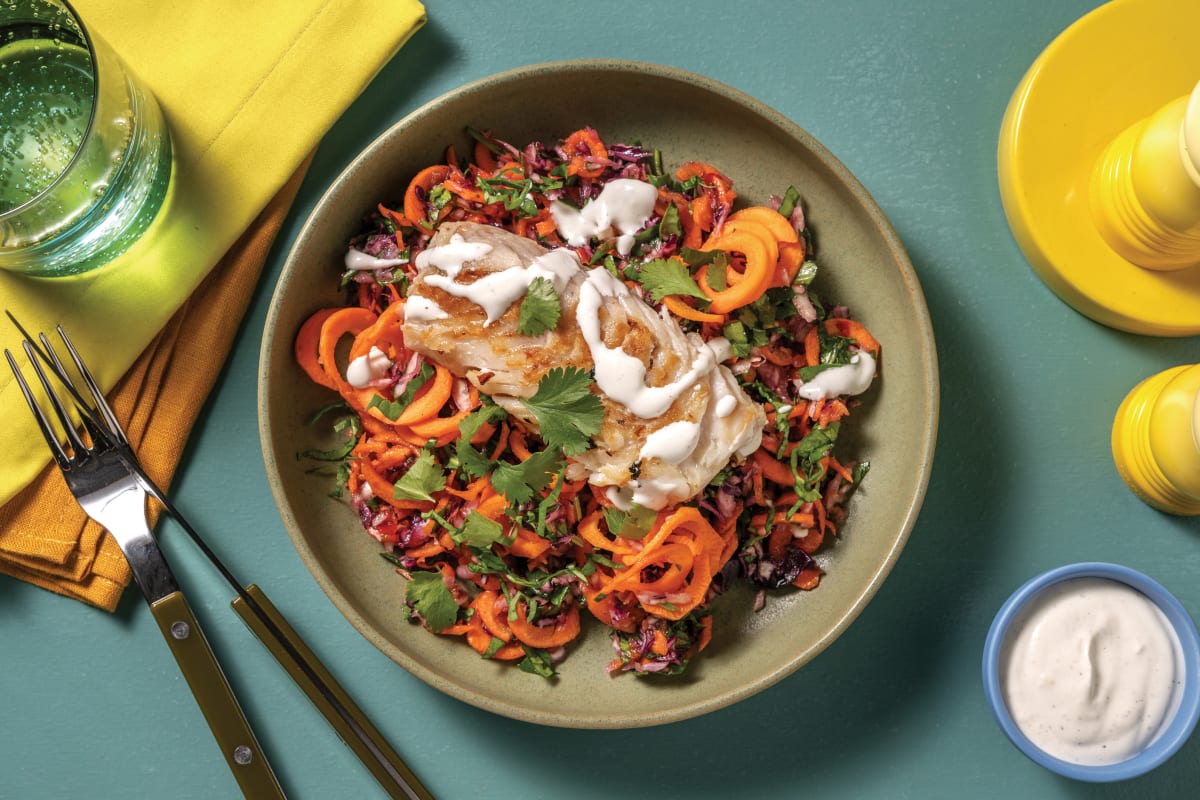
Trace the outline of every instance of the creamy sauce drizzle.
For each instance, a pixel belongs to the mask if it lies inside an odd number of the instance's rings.
[[[559,248],[541,255],[527,266],[517,266],[484,275],[470,283],[457,283],[451,275],[427,275],[425,282],[455,296],[465,298],[482,308],[486,315],[485,326],[492,324],[503,315],[511,305],[526,294],[532,281],[539,277],[550,280],[560,294],[571,277],[580,271],[581,265],[573,251]]]
[[[408,297],[405,303],[405,319],[415,321],[430,321],[449,318],[449,314],[445,311],[433,300],[421,295],[413,294]]]
[[[354,248],[348,248],[344,258],[344,264],[347,269],[359,271],[380,270],[409,263],[407,259],[383,259],[375,257]]]
[[[628,288],[601,266],[588,271],[586,280],[580,285],[576,319],[593,360],[595,379],[598,386],[607,396],[618,402],[643,419],[655,418],[665,413],[676,400],[716,366],[715,355],[710,348],[701,348],[697,359],[688,371],[674,381],[659,387],[646,386],[646,366],[641,359],[629,355],[619,348],[608,348],[603,341],[599,313],[604,297],[628,294]]]
[[[617,250],[622,255],[628,255],[634,243],[634,234],[644,226],[652,214],[657,197],[657,188],[648,183],[631,179],[616,179],[607,183],[599,195],[579,209],[557,200],[551,203],[550,210],[559,233],[574,247],[586,246],[591,238],[607,239],[617,233]]]
[[[626,486],[609,486],[606,491],[606,497],[618,510],[627,511],[637,506],[653,510],[660,510],[668,505],[672,500],[677,501],[690,493],[690,488],[686,480],[682,478],[672,479],[663,477],[655,480],[631,480]]]
[[[1152,741],[1179,701],[1181,650],[1176,635],[1160,610],[1145,596],[1121,582],[1099,578],[1077,578],[1046,588],[1017,622],[1020,626],[1009,635],[1002,662],[1004,699],[1016,724],[1033,743],[1055,757],[1078,764],[1102,764],[1119,762],[1137,753]]]
[[[347,367],[346,376],[347,383],[356,388],[363,388],[369,385],[374,381],[381,379],[387,375],[393,364],[384,351],[377,347],[372,346],[368,353],[352,360]]]
[[[870,386],[876,371],[876,361],[865,349],[852,356],[850,363],[829,368],[817,374],[809,381],[800,386],[798,393],[803,399],[814,400],[830,397],[859,395]]]
[[[443,245],[426,249],[417,255],[415,265],[419,270],[429,266],[437,268],[452,278],[457,277],[466,262],[478,260],[492,251],[492,245],[481,242],[469,242],[459,234],[454,234],[449,242]]]
[[[726,394],[718,399],[715,409],[715,415],[719,418],[723,418],[728,416],[737,408],[737,398],[730,394]]]
[[[692,455],[699,442],[700,426],[696,423],[684,420],[671,423],[649,434],[640,452],[640,458],[645,459],[656,458],[671,464],[679,464]]]

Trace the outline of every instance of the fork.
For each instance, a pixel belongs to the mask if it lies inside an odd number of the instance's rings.
[[[38,362],[33,345],[28,340],[22,344],[66,437],[67,447],[60,442],[51,423],[7,348],[4,353],[70,491],[88,516],[110,532],[125,555],[135,579],[228,764],[246,797],[283,798],[284,794],[170,568],[152,536],[146,517],[147,491],[125,462],[113,441],[86,415],[83,423],[92,444],[86,444],[69,420],[68,411]],[[56,371],[62,366],[54,355]]]
[[[46,365],[69,394],[86,432],[107,459],[118,458],[128,481],[132,481],[142,493],[154,497],[166,513],[174,519],[238,595],[230,605],[287,672],[390,796],[412,800],[432,800],[432,796],[408,767],[257,585],[240,583],[141,466],[122,427],[62,326],[56,328],[93,401],[86,400],[63,366],[45,334],[39,334],[40,347],[11,313],[5,312],[24,338],[23,345],[75,451],[78,436],[68,421],[65,410],[37,361]],[[63,449],[29,390],[10,352],[4,351],[64,475]],[[147,529],[146,540],[157,553],[157,548]],[[146,528],[144,513],[140,523]]]

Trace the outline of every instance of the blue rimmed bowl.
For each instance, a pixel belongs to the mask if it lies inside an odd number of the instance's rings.
[[[1032,761],[1060,775],[1081,781],[1096,782],[1121,781],[1147,773],[1168,760],[1188,739],[1200,718],[1200,634],[1192,618],[1182,604],[1158,582],[1132,568],[1108,563],[1086,562],[1065,565],[1043,573],[1028,581],[1009,597],[995,617],[986,637],[982,665],[984,690],[991,709],[998,723],[1013,744]],[[1176,665],[1179,682],[1169,715],[1156,734],[1143,749],[1122,761],[1103,764],[1084,764],[1062,759],[1045,751],[1024,734],[1009,711],[1004,692],[1004,657],[1006,643],[1026,609],[1052,587],[1063,582],[1081,578],[1102,578],[1122,583],[1139,592],[1157,606],[1173,629],[1179,644],[1182,663]]]

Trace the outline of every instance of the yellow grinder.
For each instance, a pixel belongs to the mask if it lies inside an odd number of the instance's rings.
[[[1200,364],[1175,367],[1156,374],[1142,381],[1125,397],[1117,412],[1112,431],[1112,452],[1119,474],[1136,496],[1159,511],[1179,515],[1200,515]]]

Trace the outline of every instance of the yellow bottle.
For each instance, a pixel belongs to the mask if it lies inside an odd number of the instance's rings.
[[[1156,374],[1139,383],[1126,397],[1118,409],[1112,431],[1112,452],[1119,474],[1136,496],[1158,510],[1177,515],[1200,515],[1200,364],[1175,367]]]
[[[1129,262],[1152,270],[1176,270],[1200,265],[1200,83],[1193,92],[1167,103],[1152,115],[1133,124],[1114,139],[1097,160],[1090,182],[1090,202],[1093,220],[1101,236],[1110,247]]]

